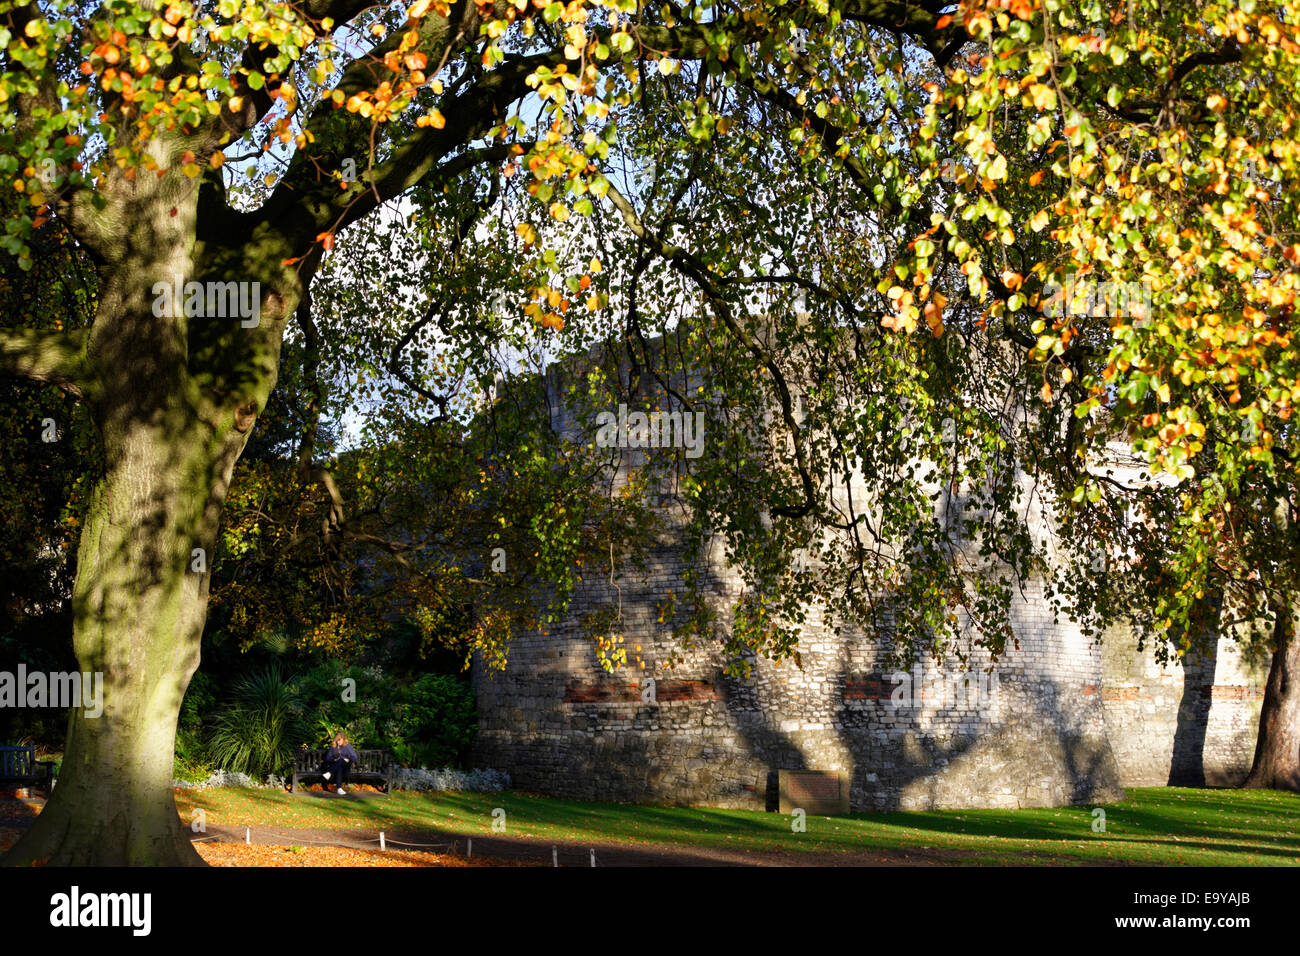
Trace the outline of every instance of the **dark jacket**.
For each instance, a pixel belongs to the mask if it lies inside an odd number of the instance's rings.
[[[359,758],[356,752],[350,744],[346,744],[341,747],[331,746],[326,755],[326,763],[332,763],[339,759],[344,759],[349,761],[354,765],[358,762]]]

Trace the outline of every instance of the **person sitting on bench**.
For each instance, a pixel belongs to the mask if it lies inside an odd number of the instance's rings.
[[[323,775],[328,786],[337,786],[337,794],[344,795],[345,791],[343,785],[351,768],[356,764],[359,758],[344,733],[340,731],[335,736],[333,742],[326,755]]]

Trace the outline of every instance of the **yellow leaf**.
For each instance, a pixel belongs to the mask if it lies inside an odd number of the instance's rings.
[[[1056,93],[1051,87],[1044,84],[1033,84],[1029,90],[1030,97],[1035,109],[1042,111],[1050,111],[1056,107]]]

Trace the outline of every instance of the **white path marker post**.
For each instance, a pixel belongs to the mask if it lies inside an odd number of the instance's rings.
[[[556,846],[553,846],[552,850],[553,860],[553,866],[558,867],[558,851]]]
[[[467,859],[472,857],[472,837],[467,837]]]
[[[386,850],[385,839],[385,835],[383,831],[380,831],[379,836],[379,846],[382,853]]]
[[[246,845],[251,845],[251,828],[246,827]]]
[[[593,869],[596,865],[596,861],[594,849],[595,848],[591,848],[590,853],[590,864]]]

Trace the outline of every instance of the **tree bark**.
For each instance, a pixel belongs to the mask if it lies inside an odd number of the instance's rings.
[[[7,865],[45,862],[56,865],[202,865],[177,814],[173,797],[174,739],[181,699],[198,664],[218,510],[238,454],[233,442],[220,440],[212,427],[193,422],[182,436],[145,421],[131,430],[94,494],[81,539],[74,597],[74,648],[82,673],[102,674],[102,714],[73,709],[62,769],[48,805],[3,861]]]
[[[264,242],[257,255],[244,256],[244,236],[227,248],[195,250],[196,190],[178,175],[109,183],[107,209],[78,223],[81,234],[103,257],[96,316],[83,352],[69,345],[57,366],[80,370],[90,379],[81,392],[92,410],[104,451],[105,467],[89,503],[78,551],[73,601],[73,646],[82,673],[102,674],[102,713],[73,709],[62,768],[51,798],[33,825],[0,862],[9,865],[203,865],[176,810],[173,794],[174,738],[182,699],[198,663],[220,515],[236,462],[276,380],[281,333],[300,292],[277,268],[283,251]],[[261,322],[245,329],[239,317],[188,315],[178,305],[171,314],[155,315],[155,284],[180,278],[260,281]]]
[[[1279,611],[1274,628],[1274,651],[1261,710],[1256,750],[1252,768],[1243,786],[1249,788],[1263,788],[1300,791],[1300,641],[1296,634],[1295,611],[1289,607]]]

